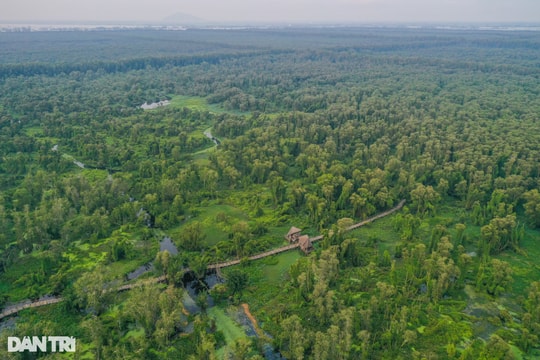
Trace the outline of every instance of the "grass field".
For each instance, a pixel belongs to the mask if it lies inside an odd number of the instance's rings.
[[[298,250],[291,250],[260,261],[260,266],[262,269],[263,281],[269,285],[279,286],[284,281],[286,281],[288,271],[291,265],[295,262],[302,256]]]
[[[173,96],[170,102],[170,107],[182,108],[186,107],[192,110],[202,111],[209,110],[209,106],[204,98],[200,97],[184,96]]]
[[[217,329],[223,333],[227,345],[232,344],[236,340],[247,336],[243,328],[227,315],[224,309],[217,307],[213,307],[208,310],[208,316],[216,321]]]
[[[208,206],[197,209],[198,214],[183,224],[168,231],[173,238],[178,238],[184,226],[193,222],[198,221],[203,227],[203,231],[205,238],[202,245],[207,247],[211,247],[221,241],[228,241],[228,230],[233,223],[240,221],[248,221],[248,215],[238,208],[229,205],[221,204],[213,204],[209,203]],[[221,221],[218,219],[220,216],[224,217],[227,221]]]
[[[287,232],[292,224],[280,224],[274,219],[271,208],[265,209],[265,214],[261,217],[254,217],[248,205],[251,199],[247,198],[237,203],[223,203],[217,200],[205,200],[196,211],[197,215],[191,218],[184,223],[168,231],[174,238],[178,238],[184,226],[192,222],[197,221],[202,224],[205,237],[203,242],[203,246],[210,247],[221,241],[229,241],[228,236],[234,224],[243,221],[250,223],[257,221],[264,223],[268,232],[264,234],[253,238],[257,241],[263,241],[276,246],[284,245],[284,236]]]
[[[215,321],[216,325],[218,331],[222,332],[227,346],[231,345],[237,340],[241,338],[248,338],[243,328],[234,321],[231,317],[227,315],[225,310],[219,307],[213,307],[208,310],[208,316]],[[217,359],[225,359],[225,355],[226,347],[222,347],[216,351]]]
[[[39,136],[43,135],[43,129],[40,127],[35,126],[33,127],[28,127],[24,129],[25,134],[28,136],[32,137]]]
[[[243,112],[235,110],[228,110],[223,108],[216,104],[209,104],[205,98],[193,96],[173,95],[170,101],[170,107],[183,108],[187,108],[192,110],[201,111],[207,111],[213,113],[228,113],[238,115],[245,115],[250,113],[248,112]]]
[[[303,256],[298,250],[292,250],[263,259],[254,261],[245,265],[241,270],[248,274],[249,280],[248,285],[243,294],[243,300],[248,303],[254,314],[265,307],[273,299],[280,293],[282,287],[288,280],[288,272],[292,264]]]
[[[392,216],[383,218],[359,228],[350,232],[350,236],[363,240],[373,239],[377,239],[380,247],[384,250],[388,250],[392,253],[395,247],[400,241],[399,233],[394,228],[392,222]]]
[[[540,259],[540,247],[537,245],[540,244],[540,232],[537,230],[526,229],[525,236],[520,245],[520,250],[522,253],[507,251],[498,256],[501,260],[507,261],[511,266],[513,270],[512,294],[527,296],[527,292],[531,282],[536,281],[540,281],[540,265],[537,260]]]

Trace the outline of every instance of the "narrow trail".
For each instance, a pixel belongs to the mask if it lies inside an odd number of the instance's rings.
[[[24,309],[33,308],[58,303],[64,300],[62,297],[52,297],[50,298],[33,302],[26,301],[11,305],[5,308],[0,315],[0,320],[11,315],[15,314]],[[384,212],[376,215],[353,225],[347,228],[346,231],[352,231],[370,223],[376,220],[387,216],[401,209],[405,205],[405,200],[401,200],[395,207]],[[249,260],[257,260],[294,249],[299,248],[300,244],[298,243],[295,243],[288,245],[271,250],[248,257]],[[158,283],[166,281],[166,275],[155,277],[142,282],[123,285],[115,289],[117,291],[125,291],[150,283]],[[212,270],[219,269],[239,264],[242,261],[239,259],[218,263],[208,265],[207,269]],[[323,234],[309,238],[312,243],[319,241],[323,239]],[[183,270],[186,272],[192,271],[188,268]]]
[[[260,328],[256,319],[252,314],[249,309],[249,305],[246,303],[242,303],[241,306],[245,314],[250,321],[252,325],[254,330],[259,338],[263,337],[264,335],[263,331]]]

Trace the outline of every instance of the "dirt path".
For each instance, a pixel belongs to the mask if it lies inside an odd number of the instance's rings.
[[[253,327],[259,338],[260,338],[264,335],[262,330],[259,327],[257,321],[253,315],[251,313],[249,309],[249,305],[246,303],[241,304],[241,305],[245,314],[250,321]]]

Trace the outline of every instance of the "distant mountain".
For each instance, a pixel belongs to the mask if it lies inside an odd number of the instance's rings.
[[[162,23],[173,24],[181,25],[196,24],[200,24],[205,22],[206,21],[202,19],[188,14],[179,12],[172,15],[166,17],[162,19]]]

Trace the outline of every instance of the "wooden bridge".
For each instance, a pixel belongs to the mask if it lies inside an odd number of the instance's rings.
[[[0,315],[0,320],[6,317],[17,313],[22,310],[30,308],[38,307],[61,302],[64,299],[60,297],[50,297],[52,298],[37,301],[20,303],[7,307]],[[402,200],[393,208],[362,221],[347,228],[346,231],[352,231],[376,220],[387,216],[401,209],[405,205],[405,200]],[[300,244],[298,243],[295,243],[288,245],[271,250],[248,257],[247,260],[257,260],[294,249],[299,248]],[[157,277],[148,279],[142,282],[129,284],[125,284],[117,288],[116,291],[125,291],[151,283],[158,283],[166,281],[166,276],[164,275]],[[218,263],[208,265],[207,270],[218,270],[222,268],[239,264],[243,260],[239,259]],[[308,239],[313,243],[323,239],[323,235],[319,235]],[[183,270],[187,272],[191,271],[188,267]]]
[[[404,205],[406,201],[407,200],[403,199],[395,207],[384,212],[376,215],[358,223],[351,226],[345,230],[350,231],[358,228],[363,226],[376,220],[387,216],[401,209]]]
[[[401,209],[405,203],[404,199],[393,208],[362,221],[351,226],[345,229],[347,231],[351,231],[359,228],[372,222],[376,220],[387,216]],[[256,260],[298,248],[301,245],[297,242],[292,244],[281,247],[251,256],[246,259],[252,260]],[[225,262],[208,265],[208,269],[215,269],[222,268],[239,264],[242,260],[238,259]],[[323,235],[319,235],[308,239],[313,243],[322,240],[324,236]]]
[[[296,243],[271,250],[248,257],[246,258],[249,260],[256,260],[264,258],[270,256],[297,248],[300,245]],[[218,269],[239,264],[243,260],[239,259],[229,261],[220,263],[218,263],[209,265],[208,268],[209,270]]]
[[[0,313],[0,320],[6,317],[17,313],[22,310],[30,308],[39,307],[52,304],[58,303],[64,300],[60,297],[50,297],[52,298],[37,301],[33,302],[27,301],[29,302],[20,303],[10,306],[9,306]]]

